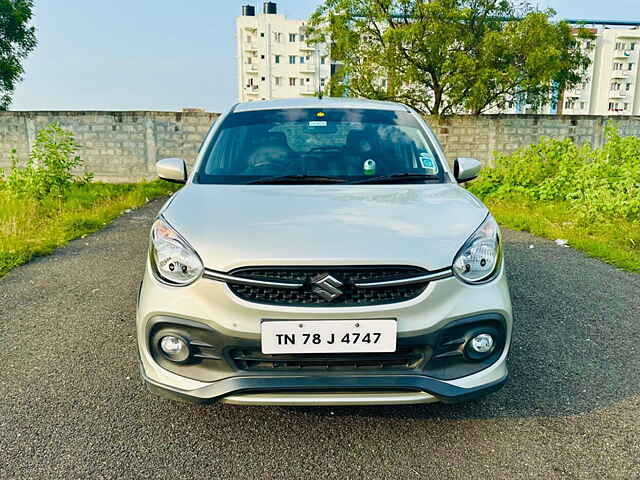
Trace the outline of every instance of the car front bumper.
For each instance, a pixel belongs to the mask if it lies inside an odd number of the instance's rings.
[[[250,304],[235,297],[226,285],[203,279],[188,287],[176,288],[159,283],[148,268],[140,292],[137,313],[137,326],[141,376],[150,391],[167,398],[204,403],[219,401],[234,404],[257,405],[374,405],[442,402],[451,403],[470,400],[494,392],[503,386],[508,377],[507,364],[512,328],[511,304],[507,281],[503,271],[490,283],[479,286],[464,285],[454,277],[432,282],[421,296],[409,302],[373,307],[329,308],[276,308],[269,306]],[[277,318],[282,320],[396,318],[398,322],[398,345],[428,345],[442,332],[454,325],[490,320],[502,324],[503,344],[491,363],[477,367],[468,374],[459,374],[460,370],[453,370],[453,375],[442,375],[447,370],[422,368],[405,371],[332,371],[320,372],[294,371],[239,371],[228,358],[228,349],[238,344],[260,350],[260,321],[265,318]],[[206,329],[212,336],[210,343],[218,345],[217,359],[210,362],[211,368],[198,370],[175,368],[159,360],[151,345],[153,329],[167,318]]]

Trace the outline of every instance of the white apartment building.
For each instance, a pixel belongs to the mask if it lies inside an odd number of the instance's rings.
[[[242,15],[237,18],[236,24],[239,102],[310,96],[316,96],[319,89],[327,86],[331,73],[331,59],[327,48],[323,46],[312,46],[307,44],[306,22],[301,20],[291,20],[277,13],[277,5],[273,2],[264,2],[262,14],[256,15],[256,9],[253,5],[242,6]]]
[[[572,115],[640,115],[640,91],[638,91],[640,54],[640,31],[636,28],[605,28],[599,31],[593,30],[596,36],[595,40],[583,42],[584,48],[590,50],[592,64],[586,73],[586,78],[584,83],[575,88],[564,92],[561,109],[561,114]]]

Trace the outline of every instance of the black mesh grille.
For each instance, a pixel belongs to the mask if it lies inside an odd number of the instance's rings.
[[[293,370],[342,371],[367,370],[409,370],[423,367],[426,352],[414,349],[403,349],[394,353],[357,354],[307,355],[267,355],[257,351],[236,349],[230,351],[229,355],[235,367],[240,370],[259,371],[272,371],[276,370],[287,371]]]
[[[374,266],[370,267],[265,267],[245,268],[234,271],[232,275],[253,279],[279,281],[283,280],[304,283],[304,287],[296,290],[229,284],[230,289],[240,298],[255,303],[292,306],[363,306],[387,304],[410,300],[421,294],[427,286],[427,282],[412,285],[374,288],[357,288],[354,283],[394,280],[424,275],[427,271],[418,267],[402,266]],[[343,294],[332,300],[327,300],[312,291],[311,278],[327,273],[344,284],[339,288]]]

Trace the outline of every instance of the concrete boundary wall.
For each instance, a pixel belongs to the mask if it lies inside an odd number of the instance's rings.
[[[35,140],[37,131],[57,121],[63,129],[71,130],[81,147],[79,153],[89,171],[94,173],[97,180],[116,182],[136,181],[155,177],[155,161],[168,157],[181,157],[192,163],[203,140],[210,127],[219,115],[215,113],[193,112],[160,112],[138,111],[115,112],[99,111],[45,111],[39,112],[0,112],[0,168],[10,166],[10,151],[14,148],[19,159],[25,160]]]
[[[622,136],[640,136],[640,117],[567,116],[549,115],[484,115],[472,116],[432,117],[428,119],[445,149],[450,163],[457,157],[470,157],[480,159],[485,165],[494,166],[494,152],[509,153],[538,142],[541,137],[560,139],[570,138],[579,144],[587,143],[595,147],[601,147],[605,140],[605,127],[610,122],[616,123],[619,127]]]
[[[98,180],[117,182],[134,181],[155,177],[155,161],[168,157],[181,157],[192,163],[203,139],[211,125],[220,115],[216,113],[193,112],[108,111],[45,111],[39,112],[0,112],[0,169],[10,165],[10,153],[13,148],[20,159],[26,159],[38,131],[54,121],[73,132],[77,141],[81,146],[80,154],[89,171],[93,172]],[[478,117],[473,116],[431,117],[429,121],[444,147],[450,161],[457,157],[475,157],[487,165],[493,165],[493,152],[509,153],[537,142],[543,136],[560,139],[571,138],[578,142],[599,146],[603,145],[605,125],[611,120],[618,124],[623,135],[640,136],[640,117],[565,116],[534,115],[487,115]]]

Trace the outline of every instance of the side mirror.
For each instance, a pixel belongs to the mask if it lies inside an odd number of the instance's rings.
[[[167,158],[159,161],[156,164],[157,175],[162,179],[170,182],[182,184],[186,183],[188,176],[186,163],[183,159],[177,158]]]
[[[481,169],[482,165],[478,160],[471,158],[461,158],[456,159],[454,163],[454,175],[458,183],[460,183],[472,180],[478,176]]]

